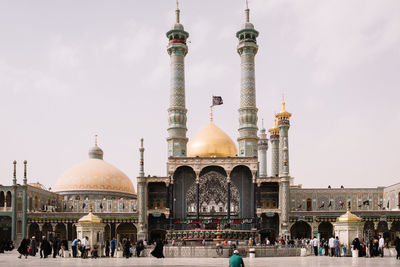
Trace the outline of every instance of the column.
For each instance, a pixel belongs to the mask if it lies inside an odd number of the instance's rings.
[[[200,206],[200,196],[199,179],[199,175],[200,174],[196,173],[196,219],[199,220]]]
[[[282,178],[282,190],[281,213],[282,233],[287,235],[289,233],[288,230],[288,221],[289,201],[289,177],[284,177],[286,178]]]
[[[27,208],[27,162],[25,159],[24,164],[24,169],[23,188],[23,198],[22,217],[22,238],[27,238],[27,232],[26,234],[27,224],[27,220],[26,216]]]
[[[17,162],[15,160],[13,163],[14,167],[13,176],[12,198],[12,223],[11,230],[12,234],[11,238],[14,242],[16,239],[16,223],[17,219],[16,206],[17,188],[17,186],[16,181],[17,183],[16,176],[16,166]]]
[[[227,182],[227,220],[230,220],[231,214],[231,181],[230,176],[228,173]]]

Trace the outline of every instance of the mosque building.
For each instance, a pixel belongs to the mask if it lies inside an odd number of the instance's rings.
[[[259,33],[250,21],[250,9],[245,9],[245,22],[236,35],[238,41],[237,50],[240,60],[241,73],[238,139],[234,141],[210,119],[209,123],[192,138],[187,137],[187,110],[185,100],[185,57],[188,52],[187,39],[189,35],[180,22],[180,9],[176,8],[176,22],[167,33],[168,42],[167,51],[170,57],[171,67],[167,138],[168,152],[166,176],[146,176],[144,165],[144,143],[142,138],[140,149],[140,169],[137,179],[137,193],[130,177],[103,159],[104,154],[97,141],[89,151],[89,158],[64,172],[57,180],[53,190],[44,188],[40,183],[27,183],[27,161],[24,162],[23,184],[17,183],[16,161],[11,186],[0,185],[0,238],[18,241],[25,237],[57,236],[62,239],[73,240],[76,236],[76,223],[92,209],[105,225],[103,241],[115,237],[122,238],[154,240],[158,238],[198,240],[215,238],[216,229],[221,229],[223,239],[274,238],[285,236],[292,238],[329,237],[333,234],[333,224],[345,211],[349,202],[352,212],[364,220],[364,238],[379,233],[392,240],[400,233],[400,183],[388,187],[366,188],[304,188],[295,184],[289,168],[289,132],[292,115],[286,108],[286,104],[283,100],[281,110],[275,117],[273,127],[267,131],[264,127],[258,132],[258,110],[256,102],[255,59],[258,49],[257,38]],[[270,147],[270,159],[271,168],[267,168],[267,155]]]

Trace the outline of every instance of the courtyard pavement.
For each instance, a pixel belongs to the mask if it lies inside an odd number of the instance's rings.
[[[15,252],[7,252],[4,254],[0,254],[0,266],[88,266],[188,266],[192,267],[203,266],[229,266],[228,258],[173,258],[157,259],[148,257],[144,258],[132,258],[128,259],[122,258],[105,258],[93,259],[55,258],[42,259],[38,256],[19,259],[17,258],[18,254]],[[355,267],[359,266],[366,267],[400,266],[400,261],[392,257],[378,258],[353,258],[349,257],[343,258],[333,258],[322,256],[316,257],[312,255],[307,257],[290,257],[256,258],[245,258],[244,261],[246,267],[272,266],[276,267],[305,266],[323,266],[346,267],[350,266]]]

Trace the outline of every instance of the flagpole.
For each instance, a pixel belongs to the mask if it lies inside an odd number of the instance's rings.
[[[213,105],[211,105],[210,108],[210,122],[213,122]]]

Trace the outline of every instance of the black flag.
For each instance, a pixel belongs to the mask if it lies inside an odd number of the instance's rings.
[[[213,96],[212,99],[212,106],[221,105],[223,104],[223,101],[221,96]]]

